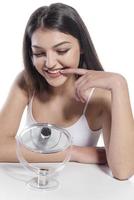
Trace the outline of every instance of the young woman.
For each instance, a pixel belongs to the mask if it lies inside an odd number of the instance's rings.
[[[86,163],[95,163],[102,164],[107,162],[113,174],[113,176],[121,180],[129,178],[134,172],[134,122],[129,97],[126,79],[122,75],[108,72],[104,72],[99,60],[87,29],[78,13],[71,6],[59,3],[49,5],[37,9],[31,16],[27,24],[24,36],[23,49],[24,65],[25,69],[17,77],[12,87],[6,103],[0,113],[0,162],[17,162],[16,153],[16,145],[15,138],[21,119],[24,110],[27,105],[27,115],[26,124],[29,125],[38,122],[55,124],[68,130],[72,136],[73,144],[71,161]],[[103,148],[96,147],[101,131],[103,135],[105,147]],[[43,162],[43,157],[34,157],[27,155],[30,162]],[[52,158],[55,161],[60,161],[64,156],[60,153]],[[48,155],[48,162],[51,160]]]

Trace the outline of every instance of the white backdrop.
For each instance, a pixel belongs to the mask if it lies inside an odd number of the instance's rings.
[[[129,88],[132,107],[134,112],[134,98],[133,73],[134,61],[133,57],[134,47],[134,11],[133,0],[85,0],[80,1],[74,0],[61,0],[62,3],[68,4],[74,7],[79,12],[88,28],[100,59],[106,71],[111,71],[120,73],[124,75],[127,79]],[[36,8],[45,5],[49,5],[49,4],[58,1],[46,0],[25,0],[21,1],[15,0],[4,0],[0,2],[0,108],[4,102],[9,90],[10,86],[18,72],[22,70],[23,66],[22,59],[22,40],[25,26],[30,15]]]

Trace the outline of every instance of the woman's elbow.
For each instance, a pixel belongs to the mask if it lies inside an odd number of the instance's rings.
[[[121,181],[127,180],[132,176],[134,175],[134,170],[126,170],[126,171],[121,169],[119,170],[119,169],[115,171],[114,169],[112,172],[113,177]]]

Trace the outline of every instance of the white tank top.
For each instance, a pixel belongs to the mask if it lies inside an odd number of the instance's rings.
[[[90,93],[88,99],[86,103],[82,114],[78,120],[72,125],[68,127],[64,128],[65,129],[69,132],[72,138],[72,141],[73,145],[82,146],[96,146],[101,132],[101,129],[96,131],[91,130],[88,124],[85,114],[88,104],[89,100],[90,100],[92,95],[94,91],[94,88],[93,88]],[[34,118],[32,112],[32,104],[34,96],[33,94],[33,98],[32,96],[31,100],[28,105],[26,119],[26,126],[28,126],[37,123],[37,122]]]

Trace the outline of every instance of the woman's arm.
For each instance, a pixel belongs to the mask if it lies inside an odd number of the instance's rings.
[[[87,101],[88,95],[87,97],[88,91],[92,88],[100,88],[106,90],[107,96],[102,96],[103,102],[103,108],[101,117],[101,121],[103,132],[105,146],[107,159],[109,167],[110,167],[114,177],[122,180],[128,178],[134,174],[134,121],[132,113],[128,91],[127,83],[124,77],[120,75],[115,73],[98,71],[82,69],[66,69],[61,71],[64,74],[77,74],[81,77],[76,81],[75,85],[76,89],[76,98],[83,102]]]
[[[7,99],[3,107],[0,112],[0,162],[4,162],[9,161],[13,162],[17,161],[16,154],[16,152],[15,137],[18,130],[23,112],[28,102],[28,94],[25,89],[24,90],[21,86],[23,85],[20,83],[24,82],[24,80],[23,71],[22,73],[18,75],[12,86]]]
[[[134,174],[134,122],[129,97],[127,83],[123,76],[117,75],[118,76],[114,75],[116,76],[111,77],[111,82],[115,83],[112,85],[111,90],[111,95],[108,95],[105,99],[105,104],[102,117],[104,140],[108,162],[109,165],[112,171],[114,177],[115,177],[122,180],[128,178]]]
[[[27,90],[26,87],[23,75],[23,73],[21,73],[17,78],[14,83],[11,89],[6,102],[0,112],[0,162],[18,162],[17,156],[16,153],[16,141],[15,137],[19,127],[23,112],[28,103],[29,99],[29,95]],[[44,155],[33,153],[27,150],[24,151],[25,158],[26,158],[28,162],[58,162],[64,160],[66,152],[58,153],[51,155],[44,156]]]
[[[107,162],[105,148],[103,147],[87,147],[73,146],[72,149],[71,161],[80,162],[80,163],[101,164],[106,164]]]

